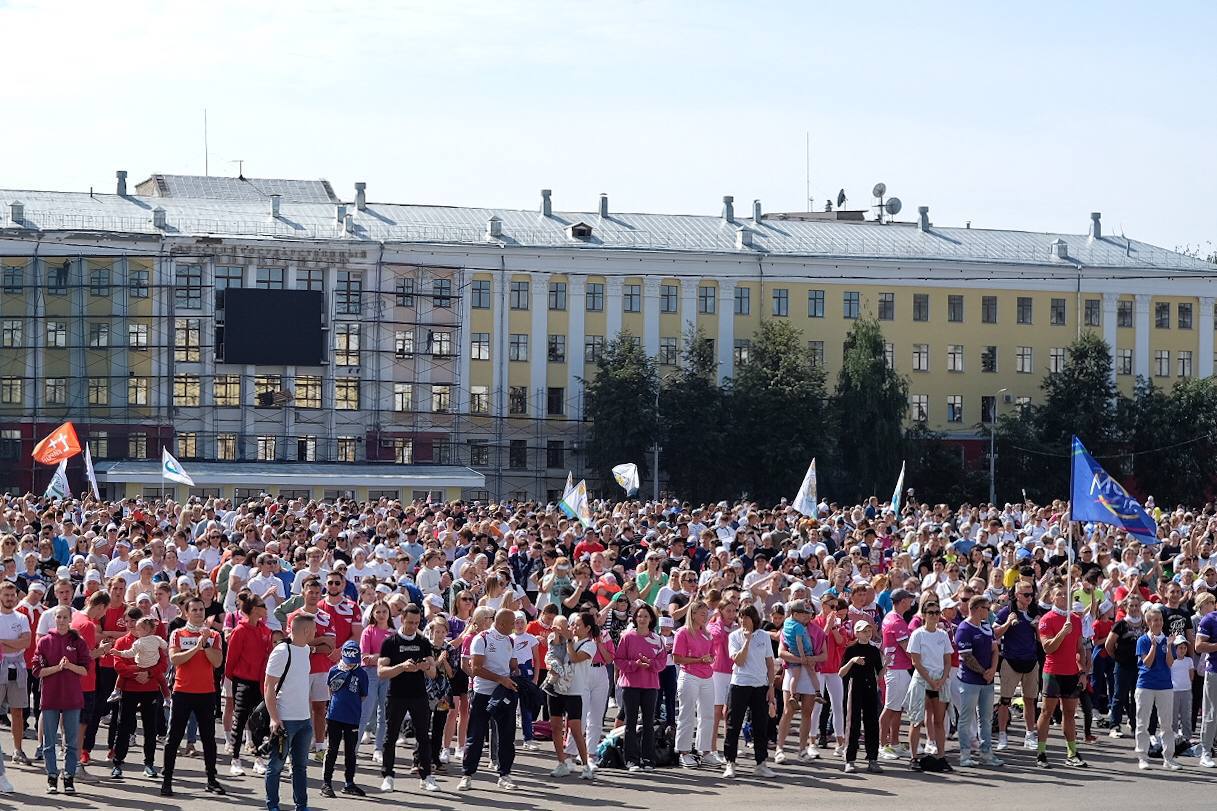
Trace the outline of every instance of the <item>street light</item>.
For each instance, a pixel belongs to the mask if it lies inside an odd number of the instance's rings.
[[[995,507],[996,500],[995,483],[995,440],[997,413],[1000,396],[1009,390],[1006,388],[1002,388],[995,393],[991,416],[990,431],[990,452],[989,467],[990,489],[990,503]]]

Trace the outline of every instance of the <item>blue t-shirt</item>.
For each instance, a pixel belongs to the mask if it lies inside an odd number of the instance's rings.
[[[1166,638],[1161,642],[1154,643],[1148,634],[1143,634],[1136,642],[1136,652],[1138,659],[1138,669],[1137,688],[1159,690],[1172,690],[1172,681],[1170,671],[1166,658]],[[1152,667],[1147,667],[1142,660],[1151,650],[1151,644],[1156,644],[1157,650]]]
[[[1208,642],[1217,642],[1217,611],[1211,611],[1199,620],[1196,638]],[[1206,672],[1217,673],[1217,652],[1211,652],[1206,655]]]
[[[336,664],[329,670],[328,683],[331,693],[327,716],[327,720],[359,726],[363,698],[368,695],[369,680],[366,670],[362,667],[356,667],[350,670],[345,670]]]
[[[805,625],[792,618],[788,618],[784,621],[782,632],[787,649],[793,654],[800,656],[809,656],[814,655],[814,647],[809,633]]]
[[[991,667],[993,659],[993,633],[991,628],[983,625],[979,627],[973,625],[968,620],[960,623],[955,634],[956,647],[961,655],[970,651],[981,667],[987,670]],[[992,684],[984,680],[981,675],[961,663],[959,674],[961,682],[976,685]]]
[[[1006,659],[1027,662],[1037,660],[1036,634],[1037,620],[1028,612],[1019,612],[1019,622],[1007,629],[1000,641],[1000,653]],[[1009,618],[1011,611],[1016,610],[1007,605],[997,612],[994,622],[1000,625],[1005,623]]]

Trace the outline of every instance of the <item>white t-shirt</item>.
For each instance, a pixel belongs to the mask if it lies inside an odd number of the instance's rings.
[[[1194,668],[1194,664],[1191,657],[1184,657],[1175,659],[1171,668],[1172,688],[1176,692],[1181,691],[1191,691],[1191,673]]]
[[[522,666],[531,665],[533,661],[533,651],[540,644],[540,640],[534,635],[527,632],[512,635],[514,655],[515,660]]]
[[[309,701],[310,685],[310,660],[308,647],[283,644],[278,644],[273,648],[268,661],[266,671],[269,675],[282,678],[286,669],[287,675],[277,695],[280,720],[285,721],[307,720],[311,718],[311,706]],[[291,667],[287,668],[289,653],[290,647]]]
[[[12,641],[17,639],[24,634],[30,633],[30,626],[29,619],[23,614],[16,611],[6,613],[0,612],[0,640]],[[16,652],[6,652],[0,660],[6,665],[15,664],[21,669],[25,668],[24,650]]]
[[[734,685],[760,687],[768,685],[768,675],[766,660],[773,659],[772,641],[767,632],[761,630],[753,631],[753,638],[749,646],[748,656],[743,665],[733,663],[730,682]],[[737,628],[728,636],[728,652],[732,659],[743,650],[746,640],[746,632],[741,628]]]
[[[596,651],[596,645],[595,640],[589,638],[576,642],[575,653],[588,654],[589,658],[580,662],[571,662],[572,677],[570,690],[568,695],[583,695],[588,691],[590,684],[590,672]]]
[[[941,628],[931,632],[924,627],[918,627],[911,635],[906,649],[909,654],[917,653],[921,655],[921,662],[924,669],[935,679],[942,678],[944,671],[944,657],[952,652],[951,640],[946,631]]]
[[[275,616],[275,609],[287,599],[286,591],[282,579],[274,574],[263,576],[260,572],[249,579],[248,586],[251,592],[261,597],[266,605],[267,611],[266,623],[269,629],[273,631],[282,630],[281,624]]]
[[[492,673],[501,676],[511,675],[511,664],[514,659],[513,641],[511,637],[500,633],[493,628],[477,635],[472,643],[470,651],[471,656],[478,655],[484,656],[484,668]],[[474,689],[476,693],[490,695],[499,684],[477,675],[474,679]]]

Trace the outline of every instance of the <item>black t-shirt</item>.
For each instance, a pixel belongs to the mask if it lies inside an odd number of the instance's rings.
[[[867,691],[872,694],[877,694],[878,686],[878,675],[882,668],[882,659],[878,649],[873,645],[854,642],[845,649],[841,660],[843,665],[858,656],[866,658],[866,663],[862,665],[853,665],[843,677],[843,683],[846,694],[853,690],[860,690]]]
[[[1146,632],[1146,625],[1143,621],[1136,624],[1129,623],[1126,619],[1120,619],[1113,624],[1112,631],[1117,637],[1116,648],[1114,657],[1117,663],[1128,666],[1135,666],[1137,663],[1136,644],[1139,637]]]
[[[1163,605],[1162,610],[1164,621],[1164,632],[1169,640],[1181,635],[1186,637],[1186,632],[1191,629],[1191,617],[1192,613],[1182,606],[1178,608],[1173,608]]]
[[[392,667],[407,661],[419,661],[436,655],[434,647],[421,633],[417,633],[410,640],[398,632],[384,639],[380,653],[380,657],[388,660]],[[389,697],[419,696],[425,696],[425,677],[422,670],[399,673],[390,680]]]

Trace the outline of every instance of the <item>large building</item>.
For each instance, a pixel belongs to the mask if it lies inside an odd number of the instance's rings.
[[[159,492],[159,449],[168,447],[196,477],[196,494],[394,495],[551,496],[585,468],[582,386],[605,342],[623,331],[635,337],[665,372],[675,367],[686,330],[697,326],[714,341],[722,378],[732,377],[762,319],[788,319],[803,331],[814,356],[833,380],[851,321],[872,314],[884,327],[892,365],[910,378],[911,418],[964,442],[981,437],[994,412],[1036,399],[1043,374],[1063,363],[1065,348],[1083,330],[1097,330],[1114,349],[1113,377],[1128,392],[1137,376],[1163,381],[1213,374],[1215,267],[1198,259],[1103,232],[1099,214],[1079,218],[1090,233],[1039,233],[935,226],[924,207],[913,222],[875,222],[856,212],[764,214],[759,202],[739,213],[725,196],[719,217],[615,212],[603,194],[592,211],[557,211],[547,190],[534,211],[368,203],[364,183],[345,203],[327,182],[154,175],[130,191],[121,171],[116,194],[0,190],[0,488],[43,488],[50,472],[30,461],[32,443],[60,421],[71,418],[90,445],[108,495]]]

